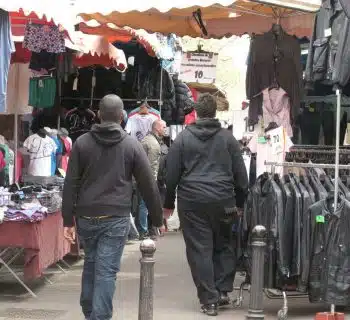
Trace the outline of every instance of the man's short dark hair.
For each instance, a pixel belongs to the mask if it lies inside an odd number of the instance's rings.
[[[115,122],[120,123],[122,119],[123,114],[124,106],[123,102],[120,97],[114,94],[109,94],[102,98],[102,99],[99,104],[99,110],[101,122]]]
[[[195,106],[195,109],[198,117],[201,118],[215,118],[216,116],[217,106],[217,102],[216,97],[208,93],[201,94]]]

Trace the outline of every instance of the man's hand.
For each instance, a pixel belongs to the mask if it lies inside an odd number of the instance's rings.
[[[173,215],[174,209],[169,209],[163,208],[163,217],[166,221],[168,219]]]
[[[70,244],[75,244],[76,236],[76,232],[75,227],[64,227],[64,237],[68,242],[69,240]]]

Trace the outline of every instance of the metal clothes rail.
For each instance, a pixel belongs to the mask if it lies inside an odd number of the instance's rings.
[[[344,165],[328,164],[324,164],[306,163],[286,162],[273,162],[265,161],[264,165],[269,166],[276,167],[282,167],[301,168],[311,168],[330,169],[336,169],[334,168],[343,169],[350,169],[350,165]]]

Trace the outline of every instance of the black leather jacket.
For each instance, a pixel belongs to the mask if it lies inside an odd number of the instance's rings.
[[[313,82],[320,81],[325,84],[333,85],[337,85],[344,88],[348,83],[350,76],[350,22],[349,18],[350,10],[350,3],[346,0],[334,0],[334,4],[332,0],[323,0],[321,8],[316,16],[313,34],[310,40],[310,45],[308,58],[305,73],[305,77],[308,89],[313,89]]]
[[[301,250],[301,234],[300,230],[301,224],[301,219],[303,204],[302,200],[302,196],[296,182],[293,178],[290,178],[290,186],[293,194],[294,200],[294,211],[293,228],[288,231],[293,233],[292,259],[291,267],[291,272],[290,276],[299,276],[301,272],[301,262],[300,258],[301,258],[300,254]]]
[[[281,189],[273,178],[262,175],[257,180],[254,186],[251,188],[246,205],[244,226],[249,234],[256,225],[262,225],[266,227],[267,231],[267,246],[265,254],[265,263],[267,267],[265,268],[264,283],[264,288],[275,288],[276,272],[276,258],[277,250],[280,246],[279,240],[279,236],[284,234],[278,232],[278,225],[280,221],[283,221],[283,195]],[[248,250],[247,255],[251,256],[250,250]]]
[[[324,302],[341,306],[346,306],[350,304],[350,279],[349,275],[350,269],[350,240],[349,236],[350,228],[350,202],[344,199],[340,203],[336,212],[332,214],[329,210],[329,204],[332,205],[333,199],[327,204],[327,199],[319,202],[310,207],[308,215],[308,219],[309,223],[303,231],[307,233],[306,242],[302,244],[308,249],[310,265],[308,277],[308,289],[310,302]]]

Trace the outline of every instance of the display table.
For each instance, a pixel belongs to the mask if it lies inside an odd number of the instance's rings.
[[[11,264],[23,251],[24,255],[24,278],[26,281],[35,279],[41,277],[46,269],[50,266],[58,262],[71,251],[71,245],[63,238],[63,224],[61,212],[57,212],[47,216],[44,220],[35,223],[23,222],[12,222],[6,221],[0,225],[0,263],[1,267],[6,267],[11,274],[29,291],[27,286],[23,283],[10,267]],[[18,249],[10,259],[5,260],[2,256],[6,255],[12,247]]]

